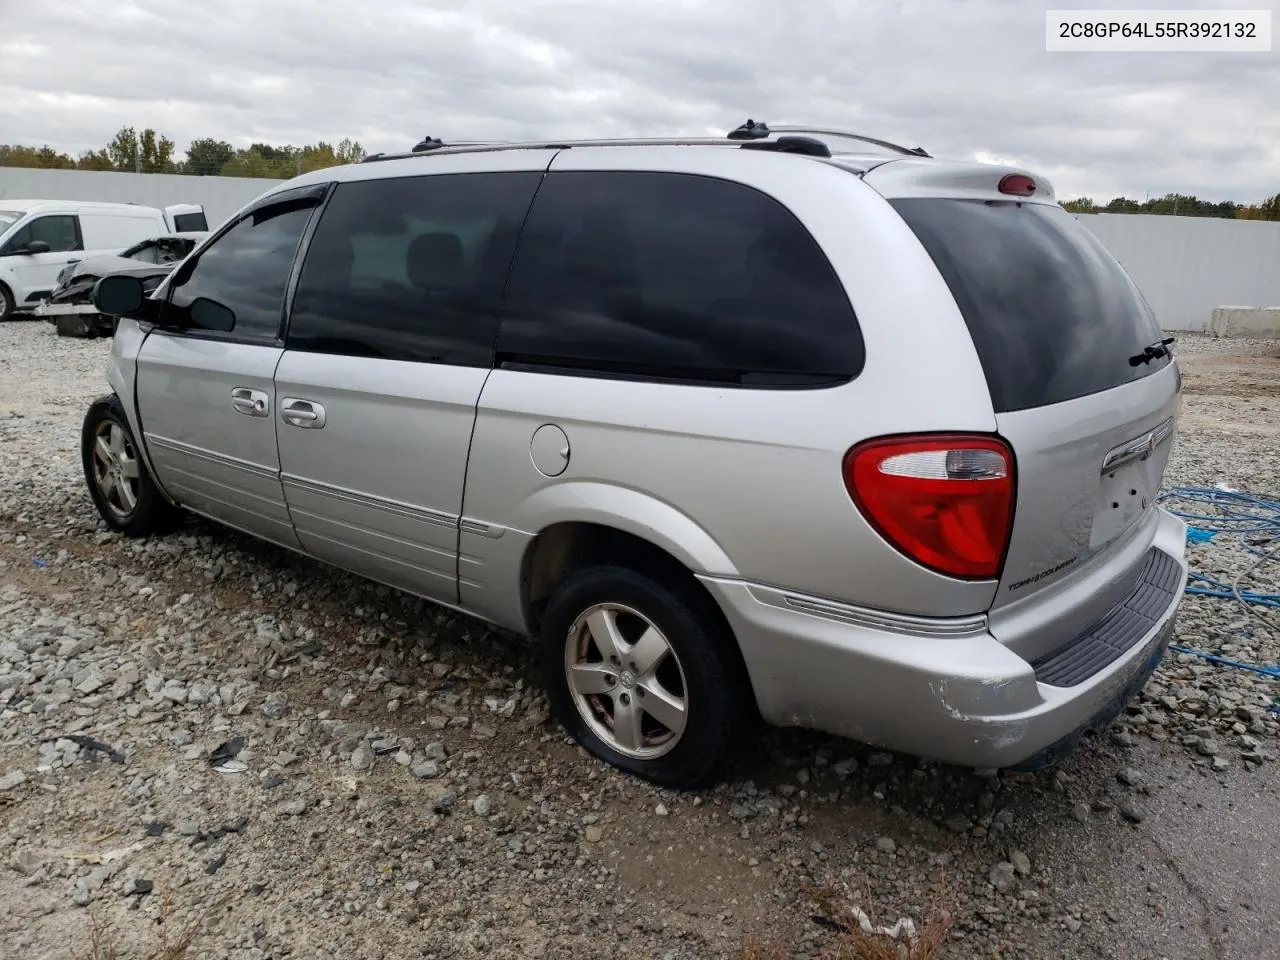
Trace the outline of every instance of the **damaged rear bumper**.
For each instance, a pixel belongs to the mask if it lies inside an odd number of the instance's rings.
[[[723,610],[739,642],[763,719],[776,725],[806,727],[922,757],[972,767],[1042,768],[1069,754],[1086,734],[1104,729],[1145,684],[1170,641],[1186,581],[1185,525],[1163,511],[1147,563],[1161,571],[1158,595],[1145,578],[1133,596],[1045,661],[1032,665],[988,633],[984,617],[944,620],[894,618],[809,598],[771,587],[714,577],[701,578]],[[1114,621],[1141,600],[1143,620],[1129,622],[1119,643]]]

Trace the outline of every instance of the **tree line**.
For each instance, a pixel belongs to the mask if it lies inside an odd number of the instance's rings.
[[[1216,202],[1201,200],[1194,196],[1171,193],[1162,197],[1149,199],[1140,202],[1123,197],[1115,198],[1101,206],[1091,198],[1087,197],[1066,201],[1060,205],[1072,213],[1147,214],[1236,219],[1280,221],[1280,192],[1257,204],[1239,204],[1228,201]]]
[[[150,128],[139,131],[132,127],[122,127],[104,148],[83,152],[76,158],[48,146],[36,147],[0,144],[0,167],[12,167],[183,174],[197,176],[228,176],[285,179],[302,173],[335,165],[359,162],[366,156],[362,146],[354,140],[344,139],[335,145],[323,141],[299,147],[255,143],[246,148],[236,149],[228,142],[214,138],[200,138],[190,142],[184,158],[178,160],[174,141]]]

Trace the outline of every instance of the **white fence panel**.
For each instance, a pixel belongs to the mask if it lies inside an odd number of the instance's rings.
[[[281,181],[270,179],[213,177],[70,170],[53,170],[0,167],[0,206],[5,198],[71,200],[105,202],[128,202],[157,207],[180,203],[197,203],[203,205],[211,230],[244,205]]]
[[[1206,331],[1214,309],[1223,306],[1265,307],[1280,306],[1280,222],[1131,214],[1091,214],[1078,217],[1127,270],[1153,308],[1165,330]]]

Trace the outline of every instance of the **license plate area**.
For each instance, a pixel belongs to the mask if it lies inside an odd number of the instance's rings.
[[[1153,450],[1110,469],[1102,473],[1090,541],[1091,549],[1096,550],[1120,537],[1142,518],[1156,498],[1161,480],[1161,471]]]

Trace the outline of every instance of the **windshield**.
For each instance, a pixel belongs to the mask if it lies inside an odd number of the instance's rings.
[[[2,232],[15,223],[25,215],[20,211],[14,211],[0,210],[0,232]]]

